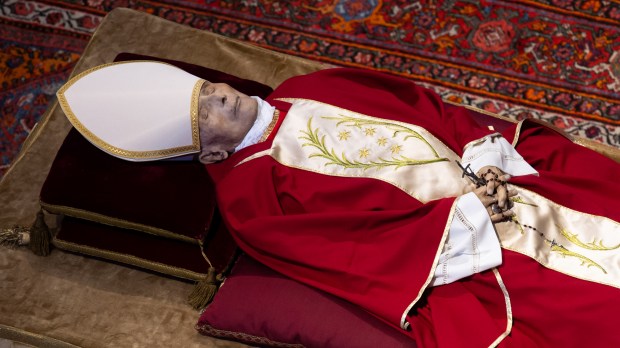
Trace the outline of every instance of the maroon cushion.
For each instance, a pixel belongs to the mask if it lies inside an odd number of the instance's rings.
[[[198,245],[172,239],[164,238],[154,235],[92,222],[87,220],[68,217],[63,217],[62,226],[57,233],[53,242],[62,249],[116,261],[183,278],[193,280],[201,279],[208,270],[208,264],[204,259]],[[209,233],[205,245],[205,253],[216,269],[221,272],[228,268],[236,255],[237,249],[235,244],[230,241],[229,235],[223,224],[216,222],[218,226]]]
[[[179,235],[177,239],[200,239],[208,231],[213,214],[215,205],[213,184],[203,165],[195,161],[178,161],[130,162],[109,155],[91,144],[76,130],[72,128],[58,152],[41,192],[40,197],[43,207],[52,212],[163,235]]]
[[[245,255],[239,258],[230,275],[223,284],[214,300],[202,313],[196,327],[199,332],[205,335],[233,340],[252,345],[268,346],[343,347],[373,348],[380,347],[416,347],[414,340],[359,308],[345,301],[292,280],[269,269]]]

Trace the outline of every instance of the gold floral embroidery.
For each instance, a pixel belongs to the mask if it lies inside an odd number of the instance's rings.
[[[392,153],[393,154],[397,154],[401,152],[402,150],[402,146],[400,145],[395,145],[391,146],[390,150]]]
[[[592,250],[600,250],[602,251],[618,249],[620,246],[620,244],[613,247],[607,247],[603,245],[603,240],[598,241],[594,240],[589,243],[584,243],[579,239],[577,234],[573,234],[561,226],[560,225],[556,225],[559,230],[561,234],[574,244],[585,249]]]
[[[536,204],[530,203],[525,202],[521,197],[517,196],[513,197],[511,197],[510,200],[515,203],[518,203],[528,205],[535,207],[539,207]]]
[[[384,120],[380,120],[366,119],[342,115],[335,117],[322,117],[325,119],[337,120],[337,126],[343,125],[360,128],[363,126],[382,126],[393,131],[393,138],[400,133],[406,133],[404,140],[411,138],[415,138],[423,142],[432,151],[435,158],[439,158],[439,156],[435,149],[429,144],[427,140],[423,138],[421,134],[403,125],[402,125]]]
[[[377,140],[377,144],[380,146],[385,146],[387,143],[387,138],[383,137],[381,137]]]
[[[373,136],[375,134],[376,130],[374,127],[369,127],[371,128],[367,128],[364,130],[364,134],[368,136]]]
[[[341,131],[338,135],[339,140],[345,140],[345,141],[349,139],[351,134],[350,131]]]
[[[596,267],[600,269],[603,273],[607,274],[607,271],[601,266],[597,263],[590,259],[580,254],[573,252],[558,244],[552,241],[551,246],[551,251],[559,252],[562,256],[575,257],[582,261],[581,266],[592,267]]]
[[[366,148],[362,148],[361,150],[360,148],[359,154],[360,158],[365,159],[366,157],[367,159],[370,154],[370,150]]]
[[[321,135],[318,128],[313,129],[312,122],[313,118],[310,117],[307,124],[307,130],[299,131],[304,135],[299,137],[300,140],[305,140],[301,147],[313,147],[319,151],[308,156],[311,158],[320,157],[329,161],[324,165],[337,165],[346,168],[356,168],[366,170],[372,168],[379,168],[393,166],[397,169],[405,166],[420,165],[444,161],[448,161],[448,159],[439,157],[434,148],[418,133],[408,128],[393,123],[342,116],[343,117],[323,117],[326,119],[334,119],[339,120],[338,125],[345,123],[349,126],[361,127],[368,124],[385,126],[394,131],[394,136],[402,132],[408,133],[404,140],[411,138],[419,139],[429,147],[434,155],[433,159],[420,160],[412,159],[402,155],[394,156],[390,159],[379,158],[376,160],[365,162],[348,159],[344,152],[340,156],[336,153],[334,148],[330,148],[326,143],[326,135]],[[360,152],[360,157],[363,159],[367,158],[370,152]]]

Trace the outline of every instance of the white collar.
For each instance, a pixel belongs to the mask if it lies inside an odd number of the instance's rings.
[[[272,121],[275,109],[276,108],[272,106],[267,102],[256,96],[250,97],[254,99],[258,102],[257,116],[256,120],[252,127],[248,132],[241,143],[235,148],[235,152],[236,152],[248,146],[253,145],[259,142],[263,135],[266,130]]]

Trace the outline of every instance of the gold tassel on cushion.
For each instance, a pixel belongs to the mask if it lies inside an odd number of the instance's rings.
[[[216,271],[204,252],[202,242],[199,242],[202,254],[209,265],[209,268],[206,277],[199,281],[195,286],[188,298],[188,302],[195,310],[202,310],[211,302],[218,289],[220,281],[216,277]]]
[[[37,255],[41,256],[45,256],[49,255],[50,251],[51,239],[51,234],[49,229],[44,220],[44,214],[41,209],[37,214],[36,220],[35,221],[30,229],[30,249]]]
[[[195,286],[193,290],[190,294],[188,298],[188,302],[195,310],[200,310],[206,307],[212,300],[216,293],[218,289],[218,283],[215,276],[215,268],[210,266],[206,277],[198,282]]]

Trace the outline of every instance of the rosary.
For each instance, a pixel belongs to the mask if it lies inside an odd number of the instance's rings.
[[[466,176],[475,184],[477,188],[485,186],[492,181],[497,181],[499,185],[506,185],[506,181],[499,180],[499,174],[495,173],[490,169],[481,177],[475,174],[470,167],[472,164],[468,164],[465,168],[459,161],[455,160],[457,164],[461,169],[463,171],[462,178]],[[502,208],[496,203],[491,205],[491,209],[495,214],[499,214],[503,212]],[[493,177],[487,179],[483,177],[488,175],[489,174],[493,174]]]

